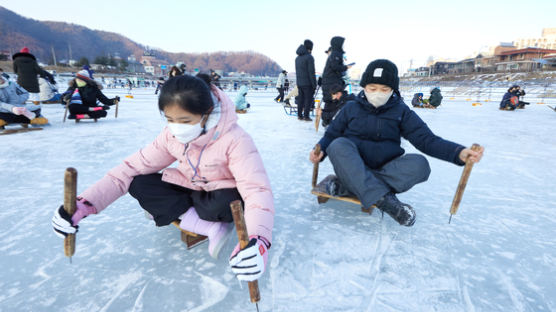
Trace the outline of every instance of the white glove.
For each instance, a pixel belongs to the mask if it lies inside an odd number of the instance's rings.
[[[233,255],[229,262],[229,264],[233,272],[236,276],[238,280],[250,282],[258,279],[264,273],[268,256],[268,249],[270,246],[261,239],[253,237],[245,248],[238,252],[239,248],[239,244],[231,255]]]
[[[71,218],[67,212],[65,211],[63,206],[60,206],[60,208],[56,209],[52,218],[52,223],[53,229],[56,235],[64,239],[68,234],[75,234],[78,230],[78,226],[73,226]]]
[[[15,115],[22,115],[26,117],[31,120],[35,118],[35,114],[27,110],[27,108],[23,107],[14,107],[13,106],[12,111]]]

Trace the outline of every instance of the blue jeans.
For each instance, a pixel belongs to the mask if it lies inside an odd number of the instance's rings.
[[[328,147],[326,151],[336,174],[342,186],[355,195],[361,202],[363,207],[369,208],[389,192],[400,193],[405,192],[417,184],[426,181],[430,174],[430,167],[425,157],[418,154],[407,154],[399,157],[385,164],[382,168],[376,169],[370,169],[364,162],[359,153],[357,146],[351,140],[341,137],[334,140]]]

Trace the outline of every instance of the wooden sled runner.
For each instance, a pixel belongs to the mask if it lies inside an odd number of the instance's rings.
[[[41,127],[29,127],[29,124],[20,123],[21,127],[19,128],[6,129],[5,125],[1,126],[0,125],[0,130],[4,130],[0,132],[0,135],[7,135],[11,134],[27,132],[34,131],[43,130],[43,128]]]
[[[362,206],[360,201],[355,197],[343,197],[335,196],[328,194],[326,190],[326,186],[329,181],[336,177],[333,175],[328,175],[327,177],[317,184],[318,176],[319,164],[318,162],[314,164],[312,182],[312,189],[311,193],[317,196],[317,200],[319,204],[325,203],[331,199],[348,202],[361,206],[361,211],[367,213],[372,214],[375,206],[368,208]],[[321,147],[317,144],[314,151],[315,155],[319,155],[321,151]]]
[[[181,232],[181,240],[187,245],[187,249],[189,250],[206,241],[208,241],[208,237],[184,230],[179,227],[180,220],[176,220],[172,222],[172,225],[176,226]]]

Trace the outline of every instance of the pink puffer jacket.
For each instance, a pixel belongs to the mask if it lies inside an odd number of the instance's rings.
[[[151,144],[125,159],[123,163],[109,171],[106,176],[82,193],[81,196],[91,202],[98,213],[127,192],[134,176],[156,173],[163,169],[163,181],[181,186],[189,189],[210,191],[218,189],[237,187],[245,203],[245,219],[249,235],[260,235],[271,242],[274,214],[273,196],[268,178],[261,158],[252,139],[237,123],[237,117],[233,103],[223,91],[214,88],[216,97],[221,101],[221,116],[217,125],[187,145],[181,143],[173,137],[167,126]],[[194,166],[199,162],[197,177],[187,158]],[[166,168],[177,160],[178,164],[177,168]],[[206,182],[196,182],[202,177]]]

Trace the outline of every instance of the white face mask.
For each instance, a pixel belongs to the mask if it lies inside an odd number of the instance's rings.
[[[376,108],[377,108],[387,103],[393,93],[393,89],[389,92],[382,92],[378,91],[374,92],[367,92],[365,89],[364,92],[368,102]]]
[[[184,144],[188,143],[200,136],[203,130],[200,122],[193,125],[188,124],[172,123],[168,123],[168,127],[170,131],[176,139],[180,142]]]

